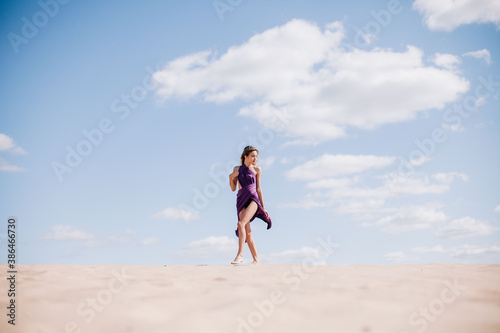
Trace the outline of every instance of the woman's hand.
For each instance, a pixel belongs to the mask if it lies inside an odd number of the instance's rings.
[[[239,172],[237,168],[235,166],[235,170],[229,176],[229,180],[230,186],[232,191],[235,191],[236,189],[238,178]]]

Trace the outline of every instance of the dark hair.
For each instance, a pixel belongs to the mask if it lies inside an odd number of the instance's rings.
[[[258,149],[252,146],[246,146],[243,151],[241,155],[241,164],[244,164],[245,156],[248,156],[251,152],[256,151],[258,155]]]

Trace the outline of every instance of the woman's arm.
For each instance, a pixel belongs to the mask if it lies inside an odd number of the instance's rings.
[[[262,169],[258,166],[256,166],[256,188],[259,199],[262,206],[265,212],[267,213],[267,211],[264,204],[262,190],[260,184],[260,180],[262,172]]]
[[[234,192],[236,190],[237,184],[237,178],[239,173],[238,171],[239,167],[237,166],[235,167],[234,167],[233,171],[234,172],[229,175],[229,181],[231,189]]]

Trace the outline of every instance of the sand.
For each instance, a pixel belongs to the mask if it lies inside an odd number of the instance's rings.
[[[148,332],[218,332],[274,332],[340,332],[405,333],[422,332],[479,333],[500,332],[500,264],[418,264],[382,266],[373,265],[327,266],[280,265],[240,266],[138,266],[106,265],[79,266],[75,265],[18,265],[16,279],[16,326],[8,324],[7,309],[9,282],[5,277],[0,283],[2,311],[1,332],[51,333],[76,332]],[[4,274],[8,267],[0,264]]]

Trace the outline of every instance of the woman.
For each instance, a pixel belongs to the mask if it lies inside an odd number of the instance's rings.
[[[253,264],[258,264],[259,262],[254,241],[251,232],[250,224],[256,216],[267,223],[267,229],[271,228],[272,225],[270,217],[264,206],[262,191],[260,186],[260,182],[262,171],[260,167],[255,164],[258,158],[258,151],[255,147],[247,146],[242,153],[241,158],[241,165],[234,167],[233,172],[229,175],[230,187],[234,193],[239,182],[239,190],[237,194],[237,201],[236,205],[237,209],[238,222],[236,234],[239,238],[239,243],[238,252],[235,259],[231,264],[240,264],[243,260],[244,243],[247,242],[253,258]]]

